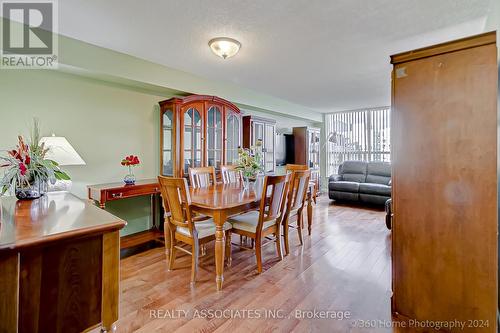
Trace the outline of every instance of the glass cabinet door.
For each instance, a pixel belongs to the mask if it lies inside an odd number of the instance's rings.
[[[163,113],[163,120],[162,118],[163,126],[162,130],[163,132],[163,137],[162,158],[163,156],[162,165],[162,174],[166,176],[173,176],[173,170],[174,170],[173,166],[172,145],[173,139],[172,134],[173,136],[173,111],[169,109]]]
[[[317,169],[319,168],[320,148],[320,133],[317,131],[308,131],[309,153],[309,158],[308,165],[310,168]]]
[[[198,167],[202,166],[202,145],[201,141],[202,127],[201,115],[199,111],[195,108],[191,107],[186,111],[184,113],[184,138],[183,136],[184,144],[184,173],[186,176],[190,167]]]
[[[232,164],[236,162],[238,158],[238,148],[240,145],[240,130],[239,117],[235,115],[235,114],[231,112],[227,112],[226,121],[226,164]]]
[[[252,137],[251,146],[256,146],[257,141],[261,141],[263,145],[262,148],[262,152],[263,156],[262,157],[262,161],[264,169],[264,171],[266,171],[265,162],[265,156],[264,135],[264,123],[257,122],[253,121],[255,122],[252,122],[252,129],[253,133]]]
[[[211,106],[207,113],[207,166],[213,166],[217,169],[219,169],[222,163],[223,141],[222,111],[219,107],[215,106]]]
[[[264,151],[264,155],[265,171],[268,172],[274,172],[275,166],[275,161],[274,157],[275,149],[275,126],[266,124],[265,127]]]
[[[253,131],[253,139],[251,145],[255,147],[255,143],[259,140],[264,141],[264,123],[254,122],[252,123]]]

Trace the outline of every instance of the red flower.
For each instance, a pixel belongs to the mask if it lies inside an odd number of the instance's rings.
[[[26,156],[25,159],[24,163],[27,165],[29,165],[31,160],[30,161],[30,156]]]
[[[17,159],[21,161],[22,161],[22,158],[19,152],[15,150],[10,151],[8,152],[12,157]]]
[[[126,166],[132,166],[140,164],[140,160],[139,160],[138,156],[130,155],[128,156],[127,156],[121,161],[121,165]]]
[[[25,176],[27,172],[27,168],[25,164],[24,163],[20,163],[19,168],[20,168],[20,172],[22,176]]]

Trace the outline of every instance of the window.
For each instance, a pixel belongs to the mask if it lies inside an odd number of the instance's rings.
[[[390,161],[390,107],[380,107],[382,108],[367,109],[334,113],[326,116],[326,133],[328,133],[327,154],[327,168],[328,174],[337,174],[339,165],[348,160],[377,161]]]

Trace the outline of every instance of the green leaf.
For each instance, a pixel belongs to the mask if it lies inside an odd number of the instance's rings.
[[[54,171],[54,176],[55,174],[56,179],[61,180],[69,180],[71,179],[69,175],[62,171]]]
[[[51,163],[55,166],[59,166],[59,165],[56,161],[48,159],[43,160],[45,161],[49,161]]]
[[[0,196],[4,195],[7,191],[8,191],[9,187],[8,185],[4,185],[2,188],[1,193],[0,191]]]

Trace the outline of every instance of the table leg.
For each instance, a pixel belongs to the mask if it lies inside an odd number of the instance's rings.
[[[307,214],[308,220],[308,234],[311,235],[312,227],[312,198],[313,196],[311,191],[308,196]]]
[[[151,205],[150,203],[151,209],[151,222],[153,227],[159,229],[159,224],[156,217],[156,209],[157,211],[156,204],[156,194],[151,194]]]
[[[224,278],[223,277],[225,249],[225,234],[223,228],[223,226],[226,220],[226,214],[222,211],[216,211],[213,217],[216,229],[215,252],[216,276],[216,283],[217,289],[219,292],[222,288]]]

